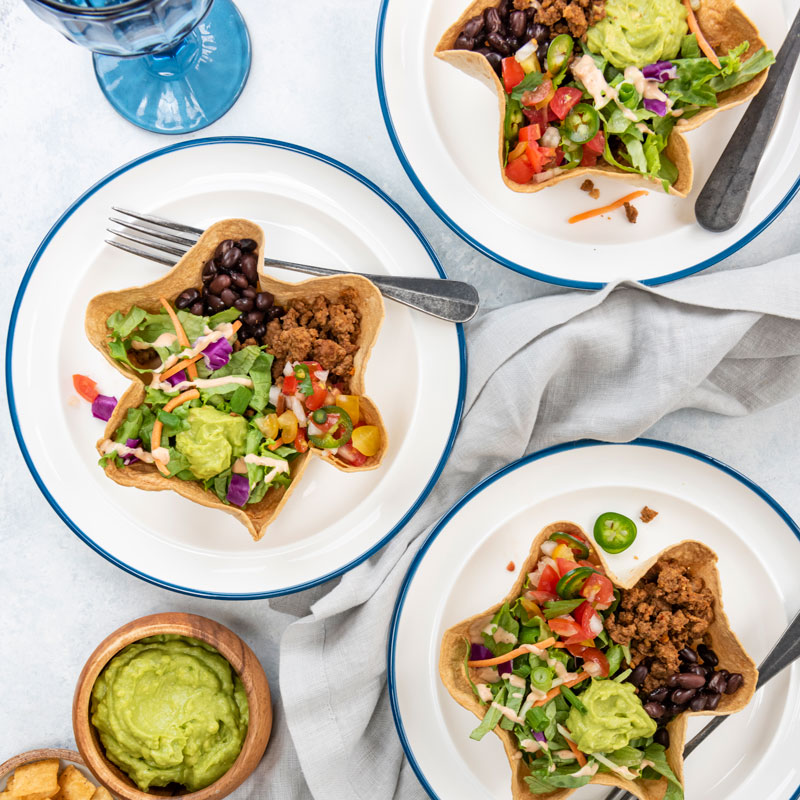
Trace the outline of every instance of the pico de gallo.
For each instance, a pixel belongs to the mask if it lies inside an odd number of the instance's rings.
[[[631,650],[609,638],[605,623],[620,603],[622,593],[609,580],[586,538],[577,532],[555,531],[543,544],[535,568],[528,574],[519,597],[501,607],[480,631],[480,641],[467,642],[465,674],[478,700],[487,710],[471,738],[478,740],[497,727],[514,734],[528,773],[524,780],[534,795],[586,785],[597,773],[613,773],[628,780],[666,778],[668,800],[683,798],[683,787],[667,763],[665,747],[653,739],[658,726],[644,708],[633,684],[627,680],[631,674]]]
[[[682,37],[678,57],[617,68],[605,56],[590,49],[593,39],[591,33],[585,42],[564,33],[551,40],[544,60],[539,60],[537,39],[532,39],[501,61],[501,81],[505,92],[504,147],[504,168],[507,179],[518,184],[542,183],[570,169],[604,164],[659,181],[667,191],[678,177],[678,169],[664,151],[677,120],[691,118],[704,108],[718,106],[718,94],[748,81],[775,62],[772,52],[762,47],[744,61],[749,46],[747,41],[712,61],[693,32]]]

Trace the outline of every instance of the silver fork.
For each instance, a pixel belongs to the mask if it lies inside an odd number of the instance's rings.
[[[363,274],[381,291],[383,296],[438,318],[453,322],[466,322],[477,314],[480,300],[476,289],[470,284],[457,280]],[[143,225],[116,217],[109,218],[112,223],[121,226],[124,230],[107,229],[111,234],[168,255],[158,255],[113,239],[105,239],[107,243],[129,253],[172,267],[197,240],[204,230],[156,216],[136,212],[113,206],[113,211],[147,224]],[[319,276],[349,274],[344,271],[302,264],[265,257],[264,265]]]

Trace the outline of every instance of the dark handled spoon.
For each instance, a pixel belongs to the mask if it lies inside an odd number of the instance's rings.
[[[756,172],[780,108],[797,59],[800,52],[800,12],[798,12],[761,90],[752,101],[697,199],[695,209],[697,222],[704,228],[713,232],[723,232],[733,227],[740,220]]]
[[[756,691],[800,657],[800,613],[798,613],[759,667],[759,676],[756,687]],[[683,755],[685,759],[694,750],[720,725],[727,719],[729,715],[721,715],[716,717],[699,732],[685,745]],[[635,796],[620,788],[613,791],[606,795],[604,800],[636,800]]]

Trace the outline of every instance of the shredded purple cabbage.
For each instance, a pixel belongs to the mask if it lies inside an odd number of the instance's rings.
[[[133,439],[129,438],[126,442],[126,447],[131,448],[137,448],[141,446],[141,440],[137,438]],[[140,460],[135,456],[130,454],[123,457],[123,464],[127,466],[134,463]]]
[[[499,664],[497,667],[498,673],[501,677],[506,674],[511,674],[513,665],[513,660]]]
[[[643,102],[644,107],[648,110],[662,117],[666,116],[667,112],[667,102],[662,100],[652,99],[645,98]]]
[[[546,737],[544,733],[539,731],[533,731],[533,736],[536,741],[541,742],[545,742],[547,741]]]
[[[118,401],[116,397],[102,395],[98,394],[92,403],[91,407],[93,416],[104,421],[108,421],[112,415]]]
[[[230,358],[232,351],[232,347],[229,341],[223,337],[207,346],[203,352],[203,356],[206,366],[213,371],[219,369],[227,364]]]
[[[249,497],[250,491],[249,480],[247,476],[241,474],[235,473],[231,475],[231,479],[226,497],[227,501],[233,504],[241,507],[245,505]]]
[[[651,80],[655,80],[660,83],[677,78],[677,67],[668,61],[659,61],[643,67],[642,72],[645,78]]]
[[[187,376],[185,370],[180,370],[180,371],[166,378],[166,382],[168,382],[173,387],[182,382],[187,380]]]
[[[472,643],[471,645],[470,660],[483,660],[493,658],[494,654],[485,646],[481,644]]]

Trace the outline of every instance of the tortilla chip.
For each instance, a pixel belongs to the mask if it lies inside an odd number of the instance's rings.
[[[723,667],[729,671],[742,673],[744,684],[734,695],[723,694],[716,711],[684,712],[667,724],[671,744],[666,753],[669,765],[678,778],[683,782],[683,754],[688,714],[713,716],[730,714],[745,708],[755,691],[758,674],[756,667],[731,629],[722,604],[722,592],[716,564],[716,554],[705,545],[695,541],[685,541],[667,548],[641,566],[625,581],[619,579],[612,570],[600,550],[593,547],[590,539],[578,525],[561,520],[545,527],[536,538],[511,590],[505,599],[488,610],[462,621],[446,631],[442,640],[439,667],[441,680],[454,700],[481,719],[486,711],[473,692],[464,673],[465,639],[473,640],[505,602],[514,600],[521,595],[528,573],[534,570],[540,556],[541,545],[556,531],[579,534],[595,551],[607,574],[614,584],[624,589],[633,587],[658,560],[668,558],[690,567],[693,575],[701,578],[714,595],[714,618],[707,633]],[[524,780],[528,772],[523,760],[514,757],[519,751],[516,735],[497,726],[493,731],[502,741],[512,772],[512,800],[533,800],[542,796],[532,794]],[[625,780],[616,775],[597,773],[589,783],[623,788],[642,800],[661,800],[665,790],[665,782],[639,779],[635,781]],[[573,793],[575,789],[562,789],[545,795],[550,800],[562,800]]]
[[[110,356],[108,347],[109,335],[106,320],[116,311],[128,311],[134,304],[152,313],[162,310],[160,296],[172,301],[187,287],[202,288],[202,266],[212,257],[219,242],[228,239],[251,238],[257,242],[258,264],[263,265],[264,231],[256,224],[244,219],[227,219],[211,225],[195,244],[163,278],[140,287],[100,294],[91,300],[86,310],[85,329],[90,341],[115,368],[134,382],[119,402],[106,426],[103,438],[97,441],[98,451],[104,439],[111,438],[131,408],[141,405],[145,396],[145,381],[150,381],[150,373],[139,373]],[[270,488],[261,501],[241,508],[223,503],[213,491],[205,490],[199,482],[163,477],[155,465],[139,462],[126,467],[118,467],[111,458],[105,468],[106,475],[119,484],[149,491],[172,490],[194,502],[232,514],[247,528],[254,540],[258,541],[284,505],[306,467],[312,450],[294,457],[290,464],[291,486]],[[364,389],[364,375],[371,350],[378,335],[384,316],[383,300],[378,289],[367,279],[358,275],[317,277],[295,284],[283,282],[264,274],[259,268],[259,287],[274,294],[276,303],[281,305],[294,298],[306,298],[320,294],[334,300],[347,288],[353,288],[360,298],[359,309],[362,316],[359,350],[354,359],[354,374],[351,379],[352,391],[361,394]],[[323,459],[344,471],[360,471],[377,468],[386,449],[388,437],[379,413],[370,399],[362,396],[362,406],[370,411],[364,417],[381,429],[382,449],[362,467],[352,467],[326,453]]]
[[[15,800],[49,800],[59,791],[58,775],[59,759],[47,759],[18,767],[7,783],[5,793],[10,795]]]
[[[84,776],[74,765],[71,764],[66,767],[58,778],[59,790],[52,800],[91,800],[97,789],[97,787]]]
[[[98,786],[92,796],[91,800],[113,800],[113,798],[109,791],[103,786]]]
[[[497,0],[475,0],[443,35],[433,52],[436,56],[487,84],[497,94],[499,105],[499,143],[498,152],[501,177],[506,185],[515,192],[532,193],[569,179],[590,177],[596,175],[618,179],[652,189],[663,189],[662,182],[627,172],[604,162],[594,167],[576,167],[539,183],[522,184],[509,180],[503,167],[504,151],[504,135],[503,124],[506,108],[506,97],[503,85],[485,57],[477,52],[453,49],[455,41],[467,21],[489,7],[497,5]],[[670,136],[665,152],[678,169],[678,176],[668,193],[684,198],[692,189],[693,169],[688,143],[682,134],[698,127],[718,113],[745,102],[755,96],[766,81],[768,70],[764,70],[748,82],[719,94],[717,107],[704,109],[690,119],[678,121]],[[761,47],[766,47],[756,27],[731,0],[704,0],[696,16],[703,33],[716,52],[723,55],[744,41],[749,43],[747,58]],[[516,0],[514,8],[524,8],[532,4],[529,0]]]

